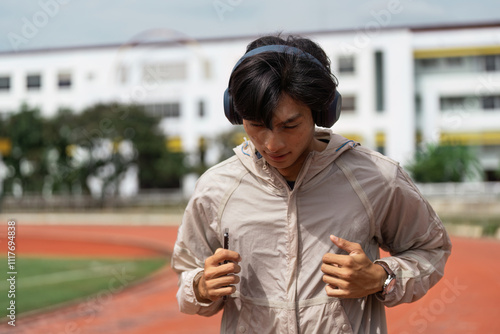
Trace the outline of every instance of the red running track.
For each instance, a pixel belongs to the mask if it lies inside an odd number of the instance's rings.
[[[61,307],[18,316],[15,329],[3,321],[0,325],[0,333],[55,334],[69,333],[73,334],[120,333],[124,334],[207,333],[219,333],[220,314],[210,318],[185,315],[179,312],[175,296],[177,288],[177,276],[168,266],[139,284],[126,284],[127,276],[122,277],[123,286],[115,289],[102,291],[95,296]],[[500,326],[500,252],[500,242],[496,240],[452,238],[453,250],[447,266],[444,278],[423,298],[415,303],[401,305],[387,310],[389,333],[394,334],[425,333],[498,333]],[[20,225],[17,230],[18,255],[97,256],[167,256],[174,244],[178,227],[142,226],[35,226]],[[4,244],[6,235],[2,231],[0,244]]]

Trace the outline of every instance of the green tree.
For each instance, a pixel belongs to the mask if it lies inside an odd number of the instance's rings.
[[[188,171],[184,164],[184,153],[168,151],[166,143],[167,139],[158,126],[160,120],[147,114],[141,106],[113,104],[99,104],[83,110],[80,114],[67,110],[60,110],[54,117],[47,119],[41,118],[39,110],[23,105],[20,110],[0,122],[0,137],[12,144],[12,149],[1,159],[10,172],[4,181],[2,193],[12,193],[16,187],[25,192],[42,193],[44,190],[60,194],[89,193],[88,182],[90,177],[100,178],[103,188],[110,193],[116,193],[119,183],[124,177],[129,168],[137,167],[140,188],[156,188],[179,187],[181,177]]]
[[[218,148],[220,153],[219,157],[219,161],[222,161],[234,155],[233,148],[242,143],[244,139],[245,133],[243,126],[235,126],[229,131],[220,134],[216,137],[215,142]]]
[[[462,182],[469,177],[482,173],[482,169],[476,155],[469,147],[461,145],[450,145],[428,144],[422,150],[418,150],[413,161],[406,167],[416,182],[426,183],[443,182]]]
[[[88,191],[86,187],[86,176],[81,171],[72,161],[71,155],[72,141],[71,136],[72,132],[71,127],[72,124],[77,124],[77,115],[72,111],[68,109],[61,109],[55,116],[46,120],[43,135],[45,139],[47,147],[46,153],[44,161],[47,170],[46,185],[52,193],[65,194],[70,194],[79,192]]]
[[[121,127],[124,138],[128,138],[133,143],[137,153],[136,162],[139,169],[139,180],[141,189],[164,188],[174,188],[179,186],[182,176],[186,174],[188,170],[184,163],[185,155],[183,152],[173,152],[168,150],[166,145],[168,138],[162,132],[158,125],[160,120],[146,114],[143,108],[131,106],[127,110],[123,110],[119,113],[124,117]]]
[[[4,164],[6,165],[9,171],[9,175],[4,181],[4,193],[12,193],[17,185],[24,192],[34,193],[41,192],[43,185],[46,172],[44,164],[42,163],[44,154],[43,120],[38,109],[22,105],[20,112],[12,115],[4,122],[2,136],[5,136],[11,142],[11,151],[3,159]]]
[[[92,176],[97,176],[103,180],[103,189],[117,189],[118,184],[123,178],[129,167],[136,166],[138,169],[140,189],[174,187],[180,185],[180,179],[186,172],[183,153],[168,152],[166,145],[166,139],[158,125],[160,120],[147,114],[142,107],[133,105],[107,104],[99,104],[85,110],[76,119],[78,126],[71,129],[70,142],[86,157],[79,157],[83,163],[77,164],[78,157],[74,151],[72,158],[73,164],[78,170],[78,178],[85,180]]]

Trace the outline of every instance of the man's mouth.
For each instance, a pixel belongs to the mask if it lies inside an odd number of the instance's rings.
[[[286,159],[287,155],[288,155],[287,153],[283,154],[270,154],[268,153],[267,155],[271,160],[276,161],[281,161],[285,159]]]

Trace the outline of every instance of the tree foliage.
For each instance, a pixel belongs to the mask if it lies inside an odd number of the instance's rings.
[[[469,177],[480,174],[482,171],[478,158],[475,154],[469,147],[461,145],[449,145],[429,144],[421,150],[418,150],[413,161],[406,167],[416,182],[426,183],[449,182],[463,182]]]
[[[113,104],[99,104],[75,114],[69,110],[60,110],[55,117],[47,119],[41,117],[39,110],[23,106],[21,110],[0,122],[1,137],[9,140],[13,149],[1,159],[8,170],[7,177],[4,181],[4,192],[13,193],[16,187],[24,192],[39,193],[47,191],[53,193],[90,193],[89,180],[94,179],[102,184],[103,193],[116,194],[119,184],[131,169],[137,169],[140,188],[165,188],[179,186],[180,178],[188,171],[184,164],[184,153],[169,152],[166,145],[167,138],[158,127],[160,120],[148,114],[140,106]]]
[[[234,147],[242,143],[244,139],[245,133],[243,126],[235,126],[229,131],[220,134],[216,137],[215,142],[218,148],[220,153],[219,157],[219,161],[222,161],[234,155],[234,150],[233,152]]]
[[[7,178],[4,187],[12,189],[17,187],[19,190],[28,191],[35,191],[43,186],[43,176],[46,172],[43,162],[45,138],[43,136],[43,123],[38,109],[30,108],[26,105],[23,105],[19,113],[13,115],[3,122],[3,132],[2,136],[6,136],[10,140],[11,146],[11,150],[9,154],[3,158],[4,162],[8,168],[7,173]]]

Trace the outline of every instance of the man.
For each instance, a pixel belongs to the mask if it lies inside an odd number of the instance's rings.
[[[451,251],[450,240],[440,220],[409,178],[396,162],[327,130],[338,119],[340,95],[325,52],[308,38],[268,36],[253,41],[233,70],[224,99],[226,116],[233,123],[243,125],[250,139],[234,149],[235,156],[213,167],[201,176],[185,213],[173,254],[172,266],[179,274],[178,301],[182,312],[210,316],[224,309],[221,327],[223,333],[382,333],[387,331],[384,307],[417,300],[442,277],[445,263]],[[389,251],[392,256],[380,259],[379,247]],[[227,249],[223,249],[225,232],[229,236]]]

